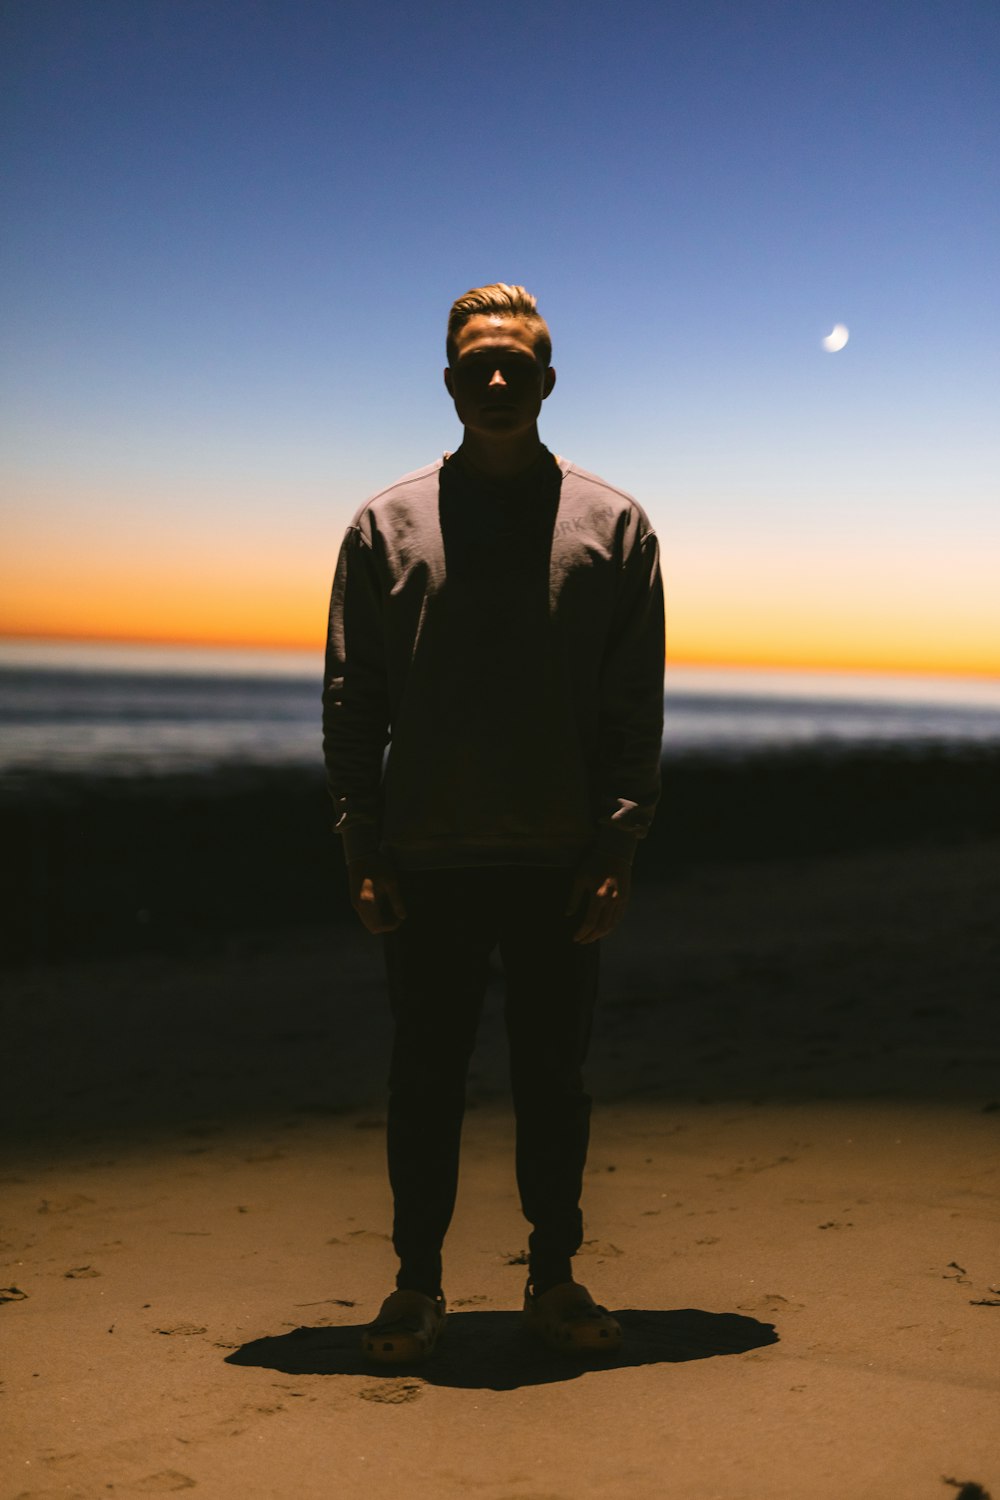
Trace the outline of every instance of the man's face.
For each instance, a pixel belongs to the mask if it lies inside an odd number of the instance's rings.
[[[543,366],[536,353],[535,332],[522,318],[480,313],[470,318],[459,330],[455,340],[456,351],[452,364],[444,371],[445,383],[454,401],[458,417],[465,428],[484,435],[511,436],[533,429],[543,402],[555,384],[555,369]]]

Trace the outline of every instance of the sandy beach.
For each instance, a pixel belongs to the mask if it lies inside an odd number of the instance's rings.
[[[432,1364],[385,1373],[364,1366],[358,1332],[389,1288],[393,1269],[382,1135],[387,1022],[377,946],[343,920],[231,935],[216,950],[111,954],[20,965],[3,980],[7,1080],[3,1243],[4,1419],[2,1496],[15,1500],[198,1492],[210,1497],[482,1496],[484,1500],[941,1500],[998,1495],[1000,1083],[995,1023],[1000,845],[966,842],[751,861],[707,860],[642,882],[626,927],[606,946],[603,1003],[589,1071],[596,1102],[579,1275],[620,1317],[628,1338],[622,1355],[591,1365],[564,1362],[535,1349],[519,1326],[526,1232],[517,1207],[498,992],[491,994],[472,1073],[459,1205],[446,1250],[447,1333]]]

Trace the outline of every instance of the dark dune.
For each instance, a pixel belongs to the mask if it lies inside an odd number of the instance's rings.
[[[5,854],[0,889],[7,929],[5,963],[120,952],[207,951],[225,944],[233,934],[329,921],[331,911],[348,918],[341,861],[322,778],[317,771],[233,767],[206,774],[106,778],[28,775],[0,782],[0,826]],[[665,764],[664,799],[653,833],[639,854],[638,868],[644,880],[657,880],[705,863],[821,856],[869,849],[959,845],[1000,836],[1000,750],[920,749],[768,752],[733,758],[694,755],[670,757]]]

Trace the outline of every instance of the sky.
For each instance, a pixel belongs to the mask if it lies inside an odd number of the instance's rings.
[[[670,661],[1000,676],[1000,89],[1000,10],[993,0],[661,0],[507,0],[503,7],[278,0],[7,0],[2,12],[3,332],[0,450],[0,635],[313,647],[322,643],[330,581],[343,530],[365,497],[459,444],[461,434],[442,383],[447,307],[470,286],[500,280],[526,284],[552,328],[558,383],[539,424],[548,447],[637,496],[661,537]],[[820,342],[840,322],[851,335],[837,354]]]

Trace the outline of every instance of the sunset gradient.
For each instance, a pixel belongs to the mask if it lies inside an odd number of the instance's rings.
[[[7,8],[5,168],[12,226],[1,257],[10,315],[1,392],[0,636],[304,647],[322,643],[331,571],[344,527],[364,497],[457,444],[461,436],[441,381],[446,308],[467,286],[500,278],[528,284],[552,327],[559,380],[540,425],[548,446],[638,497],[661,535],[670,661],[1000,676],[1000,482],[997,134],[1000,14],[988,4],[772,5],[510,4],[502,29],[465,8],[260,3],[107,0],[100,7],[18,0]],[[851,329],[847,346],[828,353],[820,341],[841,321]]]

